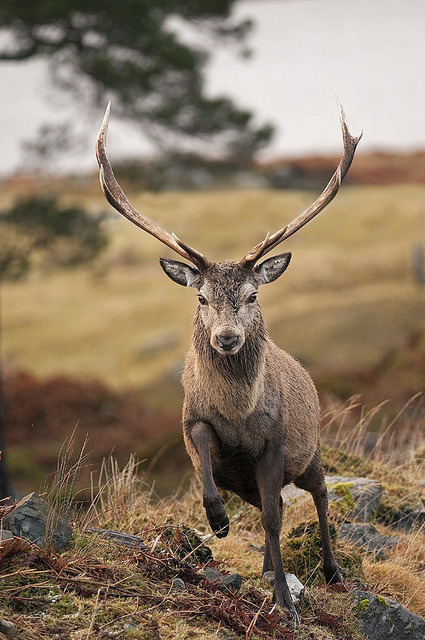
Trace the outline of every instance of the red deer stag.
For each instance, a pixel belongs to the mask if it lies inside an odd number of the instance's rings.
[[[340,115],[344,147],[343,156],[334,174],[318,199],[295,219],[252,248],[239,262],[227,261],[216,263],[147,219],[132,207],[115,178],[105,150],[105,142],[109,118],[109,104],[98,136],[96,148],[102,188],[109,203],[130,221],[165,244],[192,265],[165,258],[160,260],[163,270],[175,283],[197,289],[199,303],[194,320],[194,331],[183,375],[184,393],[183,424],[185,445],[195,467],[203,478],[203,503],[211,527],[218,537],[227,536],[229,521],[217,487],[233,491],[243,499],[261,510],[261,518],[265,533],[265,549],[263,571],[275,570],[275,602],[291,612],[296,624],[299,620],[287,586],[279,542],[282,514],[281,488],[291,482],[311,493],[317,510],[322,540],[325,576],[327,583],[342,582],[342,577],[332,551],[327,517],[328,502],[319,444],[319,402],[315,387],[309,375],[296,360],[276,346],[268,336],[257,297],[258,286],[274,281],[283,274],[291,259],[291,253],[276,255],[257,264],[258,260],[309,222],[334,198],[350,166],[360,137],[351,137],[341,106]]]

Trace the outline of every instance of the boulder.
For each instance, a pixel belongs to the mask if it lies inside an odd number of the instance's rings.
[[[63,549],[67,546],[72,534],[72,529],[69,523],[62,517],[58,515],[50,505],[37,494],[33,492],[22,499],[10,513],[3,518],[3,528],[11,531],[13,535],[26,539],[43,547],[51,543],[56,552]]]
[[[363,591],[355,591],[351,594],[355,604],[355,610],[359,625],[360,631],[370,640],[423,640],[425,637],[425,619],[414,614],[403,607],[399,604],[384,597],[373,594]]]
[[[325,479],[328,490],[329,501],[338,504],[343,511],[347,519],[356,522],[368,522],[373,514],[377,509],[380,503],[382,492],[382,487],[380,483],[372,479],[361,477],[356,477],[334,476],[326,475]],[[281,494],[284,504],[288,506],[299,498],[305,495],[307,492],[298,488],[295,485],[291,484],[286,486],[281,490]]]
[[[343,523],[339,530],[339,538],[365,550],[367,552],[373,555],[375,559],[379,560],[384,559],[388,556],[388,552],[399,542],[397,537],[381,535],[374,526],[368,523]]]
[[[343,508],[347,520],[364,523],[369,521],[373,513],[377,511],[381,499],[382,491],[382,485],[377,481],[361,477],[325,476],[326,485],[328,489],[329,501],[339,503]]]

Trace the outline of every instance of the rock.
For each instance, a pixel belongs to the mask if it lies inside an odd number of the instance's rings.
[[[357,477],[352,478],[341,476],[325,476],[326,483],[330,502],[339,502],[344,508],[344,514],[347,519],[356,522],[368,522],[373,512],[376,512],[380,503],[382,492],[382,486],[379,482],[367,478]]]
[[[294,574],[285,573],[285,575],[289,590],[294,604],[298,604],[302,596],[302,592],[307,593],[304,586],[298,579]],[[275,576],[273,571],[268,571],[263,574],[263,578],[270,584],[273,588],[275,584]]]
[[[308,492],[295,486],[294,484],[289,484],[282,488],[281,492],[281,496],[284,504],[289,505],[293,502],[300,497],[307,495]]]
[[[369,478],[357,477],[333,476],[324,476],[328,490],[329,502],[333,502],[340,503],[344,508],[344,515],[350,520],[357,522],[368,522],[373,512],[376,511],[379,505],[382,493],[382,487],[380,483]],[[294,486],[296,485],[291,484],[286,486],[281,490],[281,494],[284,504],[288,505],[306,494],[307,492]]]
[[[14,636],[16,633],[16,626],[10,621],[0,619],[0,632],[2,635],[3,633],[6,638],[10,638]]]
[[[117,531],[111,530],[107,530],[95,528],[89,528],[87,531],[90,533],[96,533],[100,537],[104,539],[111,540],[117,544],[126,547],[138,550],[147,550],[148,548],[141,537]]]
[[[4,543],[6,543],[11,540],[13,540],[13,535],[11,531],[3,529],[1,529],[0,532],[0,546]]]
[[[392,512],[389,518],[388,514],[383,517],[378,518],[389,526],[406,531],[420,528],[425,522],[425,507],[420,509],[408,509]]]
[[[343,523],[339,530],[339,538],[363,549],[367,552],[373,554],[376,559],[380,560],[386,558],[390,550],[398,543],[398,537],[387,536],[381,535],[374,526],[368,523]]]
[[[66,547],[72,535],[72,529],[68,522],[54,511],[47,502],[42,499],[39,495],[34,492],[23,498],[9,514],[3,518],[3,527],[10,530],[13,535],[23,538],[35,543],[40,546],[46,546],[47,543],[51,543],[54,549],[58,551]]]
[[[359,622],[360,631],[370,640],[424,640],[425,636],[425,619],[412,613],[397,603],[381,596],[362,591],[355,591],[351,593],[355,603],[356,616]]]
[[[220,586],[224,589],[230,589],[235,592],[240,590],[241,585],[243,579],[241,575],[236,573],[232,574],[223,574],[215,569],[211,568],[207,568],[203,570],[203,574],[207,579],[209,581],[214,583],[217,579],[220,583]]]
[[[181,590],[185,590],[186,588],[186,586],[184,582],[181,578],[175,577],[172,582],[172,586],[174,589]]]

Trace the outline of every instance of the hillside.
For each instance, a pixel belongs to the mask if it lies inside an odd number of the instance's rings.
[[[211,535],[201,504],[199,484],[195,482],[184,495],[156,502],[152,488],[143,481],[142,467],[132,458],[121,470],[113,460],[104,464],[97,482],[92,482],[93,498],[85,511],[78,511],[78,493],[74,497],[75,480],[87,458],[72,454],[69,442],[45,495],[73,524],[74,532],[69,546],[58,554],[17,540],[0,548],[1,617],[14,625],[16,640],[104,640],[108,638],[158,640],[204,639],[273,638],[292,640],[364,640],[357,618],[369,603],[365,597],[356,605],[353,595],[360,589],[376,597],[382,607],[388,607],[386,598],[396,601],[418,616],[425,613],[424,589],[425,541],[423,530],[392,528],[390,516],[415,504],[420,506],[419,479],[425,476],[424,457],[412,449],[403,464],[393,464],[392,454],[369,456],[363,450],[361,459],[350,453],[350,447],[325,447],[324,458],[328,471],[349,476],[346,483],[338,484],[341,498],[332,503],[330,512],[336,557],[346,579],[344,587],[324,588],[313,501],[308,495],[294,498],[285,513],[282,537],[282,553],[286,569],[296,574],[308,591],[300,604],[301,625],[295,633],[288,617],[272,605],[270,585],[261,578],[263,535],[258,512],[233,497],[224,495],[231,524],[229,536],[220,540]],[[391,541],[390,547],[382,553],[356,546],[343,538],[341,525],[350,521],[349,479],[361,473],[383,486],[381,505],[372,515],[373,527],[375,541]],[[93,527],[142,536],[145,547],[129,549],[99,538]],[[226,574],[237,571],[242,577],[242,587],[235,594],[204,575],[207,566]]]

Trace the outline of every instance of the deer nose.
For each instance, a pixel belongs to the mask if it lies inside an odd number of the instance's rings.
[[[224,351],[229,351],[233,350],[236,346],[239,340],[238,336],[227,336],[223,335],[217,337],[217,343],[219,347],[220,348]]]

